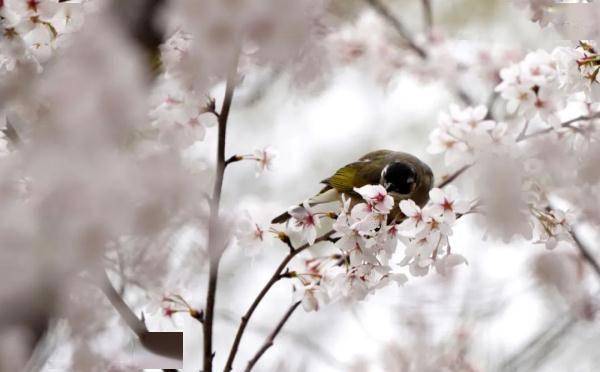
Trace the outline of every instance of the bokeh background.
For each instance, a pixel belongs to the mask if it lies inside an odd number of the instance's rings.
[[[467,217],[459,222],[451,241],[453,248],[466,256],[469,265],[457,268],[451,276],[430,275],[426,278],[413,278],[403,287],[390,286],[354,305],[331,304],[314,313],[299,312],[294,315],[272,348],[256,368],[261,371],[431,371],[437,360],[448,358],[451,371],[595,371],[600,365],[600,359],[594,351],[600,341],[597,324],[573,316],[566,299],[536,275],[536,263],[550,254],[540,246],[516,242],[509,245],[485,240],[485,233]],[[258,77],[256,84],[266,84],[258,100],[253,98],[254,88],[250,82],[237,94],[228,135],[228,152],[247,153],[254,147],[272,146],[279,150],[275,170],[256,179],[249,164],[234,164],[227,172],[224,189],[224,208],[233,210],[248,210],[256,220],[265,224],[276,214],[320,189],[319,182],[341,166],[369,151],[383,148],[410,152],[431,164],[437,177],[447,174],[442,157],[427,154],[428,135],[435,125],[439,113],[459,100],[443,81],[423,81],[401,70],[394,74],[389,84],[380,84],[369,72],[375,67],[365,63],[334,69],[322,85],[312,90],[297,86],[287,75]],[[523,10],[508,1],[453,1],[433,1],[435,25],[445,37],[522,51],[548,48],[569,43],[551,28],[541,28],[529,20]],[[227,252],[223,261],[218,303],[217,350],[228,349],[239,317],[270,275],[274,266],[285,253],[287,247],[275,240],[265,244],[261,254],[249,264],[235,248]],[[258,310],[243,341],[238,362],[243,364],[266,337],[275,319],[279,318],[291,302],[291,284],[279,283]],[[424,28],[420,1],[389,1],[390,8],[416,33]],[[200,327],[192,321],[180,319],[186,332],[186,364],[197,365],[200,347]],[[348,0],[339,6],[351,8],[354,25],[366,18],[387,27],[370,9]],[[485,103],[491,91],[470,86],[471,81],[463,81],[476,102]],[[210,131],[207,139],[197,151],[209,158],[214,151],[215,131]],[[465,195],[469,195],[468,183],[458,180],[457,185]],[[191,294],[201,304],[203,289]],[[216,353],[217,364],[224,363],[225,354]],[[551,254],[568,255],[574,252],[559,249]]]
[[[356,372],[410,372],[447,371],[597,371],[600,367],[600,330],[593,316],[586,316],[586,309],[574,309],[566,293],[577,293],[583,285],[592,294],[598,290],[597,282],[580,282],[584,269],[575,262],[573,248],[559,247],[550,253],[542,246],[514,240],[510,245],[488,239],[470,215],[460,219],[450,240],[453,248],[469,261],[444,277],[435,273],[423,278],[412,277],[403,287],[388,286],[358,304],[331,303],[316,312],[297,311],[255,369],[259,371]],[[242,161],[231,165],[226,172],[223,189],[222,210],[227,219],[247,212],[266,229],[272,217],[320,190],[319,180],[371,150],[386,149],[410,152],[430,164],[438,180],[455,170],[444,167],[443,156],[428,154],[429,134],[436,125],[438,116],[452,104],[464,104],[456,93],[457,87],[466,92],[475,104],[488,104],[495,84],[472,78],[475,74],[462,74],[451,81],[436,75],[395,66],[376,58],[360,58],[329,68],[318,68],[314,80],[266,66],[249,68],[236,92],[228,128],[226,153],[246,154],[269,145],[278,150],[274,169],[256,177],[253,162]],[[494,57],[481,71],[506,65],[531,50],[572,43],[551,27],[542,28],[529,20],[526,10],[508,0],[432,0],[434,31],[439,38],[452,41],[449,52],[466,60],[478,60],[473,51],[504,51],[507,57]],[[289,248],[269,234],[258,255],[248,258],[243,246],[233,245],[226,250],[220,268],[214,336],[216,366],[223,366],[240,318]],[[165,265],[185,268],[185,273],[171,270],[161,289],[180,293],[193,307],[203,308],[206,290],[206,266],[181,264],[182,259],[202,261],[203,236],[189,228],[182,228],[171,241],[177,252]],[[184,330],[184,371],[197,371],[202,363],[202,325],[184,313],[166,317],[152,302],[151,296],[134,286],[125,295],[137,314],[143,311],[150,330]],[[241,369],[292,302],[292,284],[283,280],[273,288],[254,315],[243,339],[234,370]],[[333,0],[332,5],[341,28],[340,34],[375,43],[378,36],[395,33],[363,0]],[[125,359],[134,337],[106,302],[99,302],[96,309],[109,319],[108,327],[94,339],[93,348],[105,355]],[[217,138],[216,127],[208,128],[205,139],[186,150],[186,159],[207,185],[212,182]],[[426,29],[421,0],[390,0],[384,2],[417,38]],[[56,327],[44,371],[69,370],[68,361],[78,356],[59,322]],[[468,173],[454,183],[465,197],[471,196]],[[219,108],[225,86],[221,81],[210,90]],[[443,53],[433,55],[435,69],[444,70],[448,61]],[[332,62],[316,53],[315,66]],[[558,283],[548,267],[561,273]],[[592,296],[584,306],[596,307]],[[476,70],[477,62],[464,68]],[[317,255],[319,245],[310,249]]]

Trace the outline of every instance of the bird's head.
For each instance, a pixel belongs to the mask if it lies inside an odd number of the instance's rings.
[[[426,164],[414,157],[393,161],[386,165],[381,172],[380,184],[385,187],[388,192],[400,199],[411,199],[421,206],[425,204],[428,200],[428,193],[433,186],[434,178],[431,168]]]

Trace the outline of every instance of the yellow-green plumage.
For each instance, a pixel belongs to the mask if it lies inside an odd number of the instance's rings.
[[[381,184],[384,179],[384,170],[387,166],[400,164],[414,170],[416,177],[414,188],[406,193],[400,193],[393,191],[388,191],[395,201],[395,207],[389,215],[393,218],[400,219],[398,205],[401,200],[410,199],[422,207],[428,200],[428,193],[434,182],[433,174],[429,166],[412,155],[406,153],[387,150],[377,150],[363,156],[357,161],[346,165],[338,170],[330,177],[321,182],[326,185],[319,193],[308,201],[312,204],[319,204],[332,201],[344,194],[352,199],[354,203],[360,202],[361,198],[354,190],[363,186]],[[291,218],[287,212],[273,219],[272,223],[282,223]]]

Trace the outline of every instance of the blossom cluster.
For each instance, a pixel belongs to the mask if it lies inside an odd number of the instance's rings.
[[[441,113],[437,128],[431,133],[429,151],[435,154],[444,154],[446,164],[452,166],[474,166],[479,169],[480,176],[476,185],[488,223],[487,231],[499,232],[498,236],[509,242],[516,234],[553,249],[560,241],[572,243],[571,225],[575,209],[581,209],[579,184],[585,185],[587,194],[593,194],[599,184],[582,166],[582,159],[594,159],[597,137],[596,123],[599,113],[597,76],[600,69],[599,56],[594,43],[581,41],[577,47],[559,47],[550,52],[539,50],[527,54],[522,61],[508,66],[500,72],[501,80],[496,89],[506,109],[502,120],[495,118],[501,111],[490,112],[483,106],[461,108],[457,106],[451,106],[448,113]],[[549,195],[559,196],[570,205],[565,208],[557,208],[551,204]],[[545,136],[545,142],[528,140]],[[564,139],[573,140],[565,144]]]
[[[458,217],[470,211],[470,204],[458,199],[456,189],[450,187],[446,191],[437,188],[430,191],[430,202],[422,209],[411,200],[402,200],[398,205],[381,185],[367,185],[354,190],[361,199],[342,197],[342,204],[333,224],[334,233],[331,238],[335,252],[329,255],[307,259],[301,269],[295,271],[290,275],[299,280],[300,285],[296,292],[297,298],[301,298],[305,311],[318,310],[323,303],[336,300],[357,301],[363,300],[367,295],[393,282],[400,285],[407,281],[407,276],[399,270],[403,266],[408,266],[410,273],[415,276],[425,275],[432,266],[441,274],[446,274],[451,267],[467,261],[461,256],[451,252],[448,236],[452,235],[452,227]],[[323,218],[332,217],[332,212],[317,212],[306,201],[302,206],[294,207],[289,210],[291,216],[290,229],[298,231],[309,244],[313,244]],[[405,248],[402,262],[392,262],[400,241]]]
[[[340,65],[358,67],[367,72],[378,83],[385,85],[392,83],[405,72],[418,79],[427,82],[444,82],[453,90],[464,81],[468,87],[483,88],[487,90],[498,82],[500,69],[508,63],[515,61],[520,57],[520,50],[500,44],[481,43],[476,41],[451,39],[437,29],[415,35],[415,43],[427,56],[420,55],[403,43],[393,29],[383,22],[378,14],[367,11],[351,23],[330,34],[327,39],[332,61]]]
[[[510,144],[511,138],[507,136],[509,129],[506,123],[488,119],[488,109],[484,106],[469,107],[462,109],[456,105],[451,105],[448,113],[441,113],[439,118],[438,125],[430,134],[430,144],[427,150],[433,154],[444,153],[446,165],[463,165],[472,163],[480,151],[488,151],[492,148]]]
[[[162,142],[179,146],[185,147],[204,139],[206,132],[206,128],[214,125],[217,120],[210,107],[214,104],[207,95],[191,86],[187,85],[178,75],[177,68],[188,56],[192,35],[182,31],[177,31],[165,41],[161,48],[161,55],[162,73],[158,78],[154,88],[150,113],[149,113],[151,124],[159,132],[159,136]]]
[[[86,1],[71,2],[61,2],[50,0],[5,0],[0,3],[0,32],[3,36],[0,40],[0,74],[11,73],[23,65],[34,65],[38,70],[42,69],[42,64],[49,59],[57,48],[64,44],[67,36],[81,27],[84,18]]]
[[[522,61],[506,68],[501,71],[502,82],[495,89],[506,102],[506,107],[509,114],[516,114],[520,117],[529,120],[535,119],[559,129],[562,112],[570,101],[576,101],[588,103],[596,101],[600,98],[597,78],[599,66],[597,53],[595,45],[590,42],[581,42],[577,48],[563,47],[555,48],[551,53],[541,50],[529,53]]]

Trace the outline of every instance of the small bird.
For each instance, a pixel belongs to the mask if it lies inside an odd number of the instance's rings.
[[[429,192],[433,186],[434,180],[433,172],[429,166],[411,154],[388,150],[377,150],[364,155],[357,161],[346,165],[338,170],[330,177],[320,182],[326,186],[308,201],[311,206],[341,200],[341,194],[351,198],[353,204],[361,203],[362,197],[353,189],[368,185],[382,185],[394,199],[394,207],[390,213],[390,218],[400,221],[403,216],[398,207],[400,200],[411,199],[420,206],[425,205],[429,199]],[[286,212],[272,219],[272,224],[283,223],[287,221],[292,217]]]

